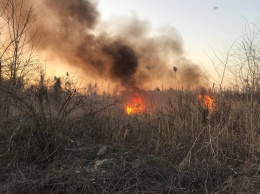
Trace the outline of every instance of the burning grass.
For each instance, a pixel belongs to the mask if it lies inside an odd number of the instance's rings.
[[[213,110],[214,100],[208,95],[204,95],[200,94],[198,96],[199,101],[200,99],[204,107],[205,106],[212,114]]]
[[[184,91],[139,91],[138,95],[134,93],[118,96],[98,95],[91,89],[84,94],[79,94],[74,91],[57,91],[53,93],[51,89],[43,92],[39,86],[32,90],[23,90],[9,91],[1,87],[0,100],[6,104],[10,103],[9,109],[1,103],[1,108],[0,127],[0,172],[0,193],[149,193],[242,193],[258,193],[260,188],[260,176],[259,171],[260,159],[259,128],[260,104],[254,101],[249,101],[244,98],[235,98],[231,92],[225,99],[218,93],[204,94],[204,98],[198,96],[198,92]],[[129,115],[128,106],[133,107]]]
[[[141,96],[136,96],[132,98],[126,103],[125,107],[125,111],[128,115],[139,114],[143,113],[145,110],[145,106],[143,100]]]

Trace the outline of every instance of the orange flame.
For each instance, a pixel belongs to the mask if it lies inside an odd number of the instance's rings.
[[[201,95],[201,93],[198,97],[200,101],[201,100],[204,105],[204,106],[208,108],[210,112],[213,112],[213,105],[214,101],[210,96],[206,95]]]
[[[127,103],[125,107],[125,111],[128,115],[137,114],[144,112],[144,104],[142,98],[139,96],[135,96],[137,97],[132,98],[130,103]]]

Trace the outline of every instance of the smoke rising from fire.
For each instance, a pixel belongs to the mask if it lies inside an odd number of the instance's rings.
[[[164,28],[159,35],[154,35],[150,34],[152,31],[148,21],[141,20],[136,16],[129,18],[126,17],[114,18],[106,22],[100,20],[100,14],[97,8],[96,2],[89,0],[30,0],[30,3],[36,4],[37,10],[42,16],[37,20],[36,25],[41,31],[41,40],[39,44],[39,50],[70,65],[81,69],[86,75],[90,75],[95,78],[109,78],[112,82],[116,83],[122,88],[149,88],[164,85],[164,87],[174,87],[175,80],[176,75],[180,86],[199,85],[204,84],[199,67],[185,58],[183,48],[182,38],[174,28],[170,27]],[[171,70],[173,66],[179,67],[176,74]]]

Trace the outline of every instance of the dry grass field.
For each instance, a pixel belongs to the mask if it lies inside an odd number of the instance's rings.
[[[96,95],[94,87],[89,87],[88,91],[79,94],[74,90],[55,89],[55,85],[50,89],[41,84],[27,89],[22,89],[11,91],[2,86],[0,96],[1,103],[0,132],[0,193],[260,193],[260,175],[259,170],[260,143],[259,139],[260,131],[260,104],[245,93],[227,91],[222,93],[214,92],[209,92],[212,99],[214,99],[212,112],[208,107],[197,95],[202,91],[205,95],[206,90],[191,91],[175,91],[168,95],[166,91],[146,92],[136,91],[135,95],[140,95],[143,101],[144,111],[134,114],[126,114],[126,95]]]
[[[260,193],[260,50],[260,28],[256,25],[227,51],[225,56],[216,57],[212,62],[218,75],[218,81],[215,86],[202,88],[200,86],[210,85],[208,80],[204,81],[204,76],[199,67],[184,57],[182,40],[174,30],[170,36],[149,37],[146,27],[142,22],[135,19],[135,24],[125,29],[122,37],[112,36],[105,32],[95,37],[99,20],[99,12],[93,1],[84,0],[78,1],[44,1],[0,0],[0,194],[78,194],[130,194],[134,193],[161,194],[189,193],[219,194],[242,193],[255,194]],[[48,79],[43,63],[44,59],[38,53],[50,54],[50,58],[64,59],[64,64],[71,64],[86,74],[105,79],[125,90],[117,94],[99,94],[98,83],[88,84],[84,90],[77,85],[69,73],[63,78]],[[183,88],[198,88],[158,91],[159,80],[163,88],[182,86],[182,82],[186,84]],[[154,91],[142,90],[142,86],[158,88]],[[238,89],[223,89],[226,83]],[[172,61],[173,68],[168,66],[167,60]],[[124,34],[134,34],[129,38]]]

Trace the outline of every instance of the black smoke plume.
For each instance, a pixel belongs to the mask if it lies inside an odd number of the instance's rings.
[[[87,0],[28,0],[26,4],[35,4],[35,10],[40,16],[35,25],[41,32],[41,40],[39,44],[39,49],[50,56],[58,59],[70,65],[82,70],[86,74],[98,79],[108,78],[113,82],[125,89],[137,87],[140,88],[149,88],[164,85],[164,87],[173,87],[175,76],[179,75],[177,78],[179,83],[183,86],[187,86],[191,84],[200,85],[204,83],[198,66],[185,59],[183,49],[181,37],[175,29],[170,27],[164,28],[160,34],[151,36],[149,22],[141,20],[136,16],[129,18],[124,17],[114,18],[108,22],[100,21],[100,14],[95,1]],[[172,66],[178,67],[178,71],[173,73]],[[20,0],[11,0],[15,2]],[[8,4],[8,0],[5,0]]]

